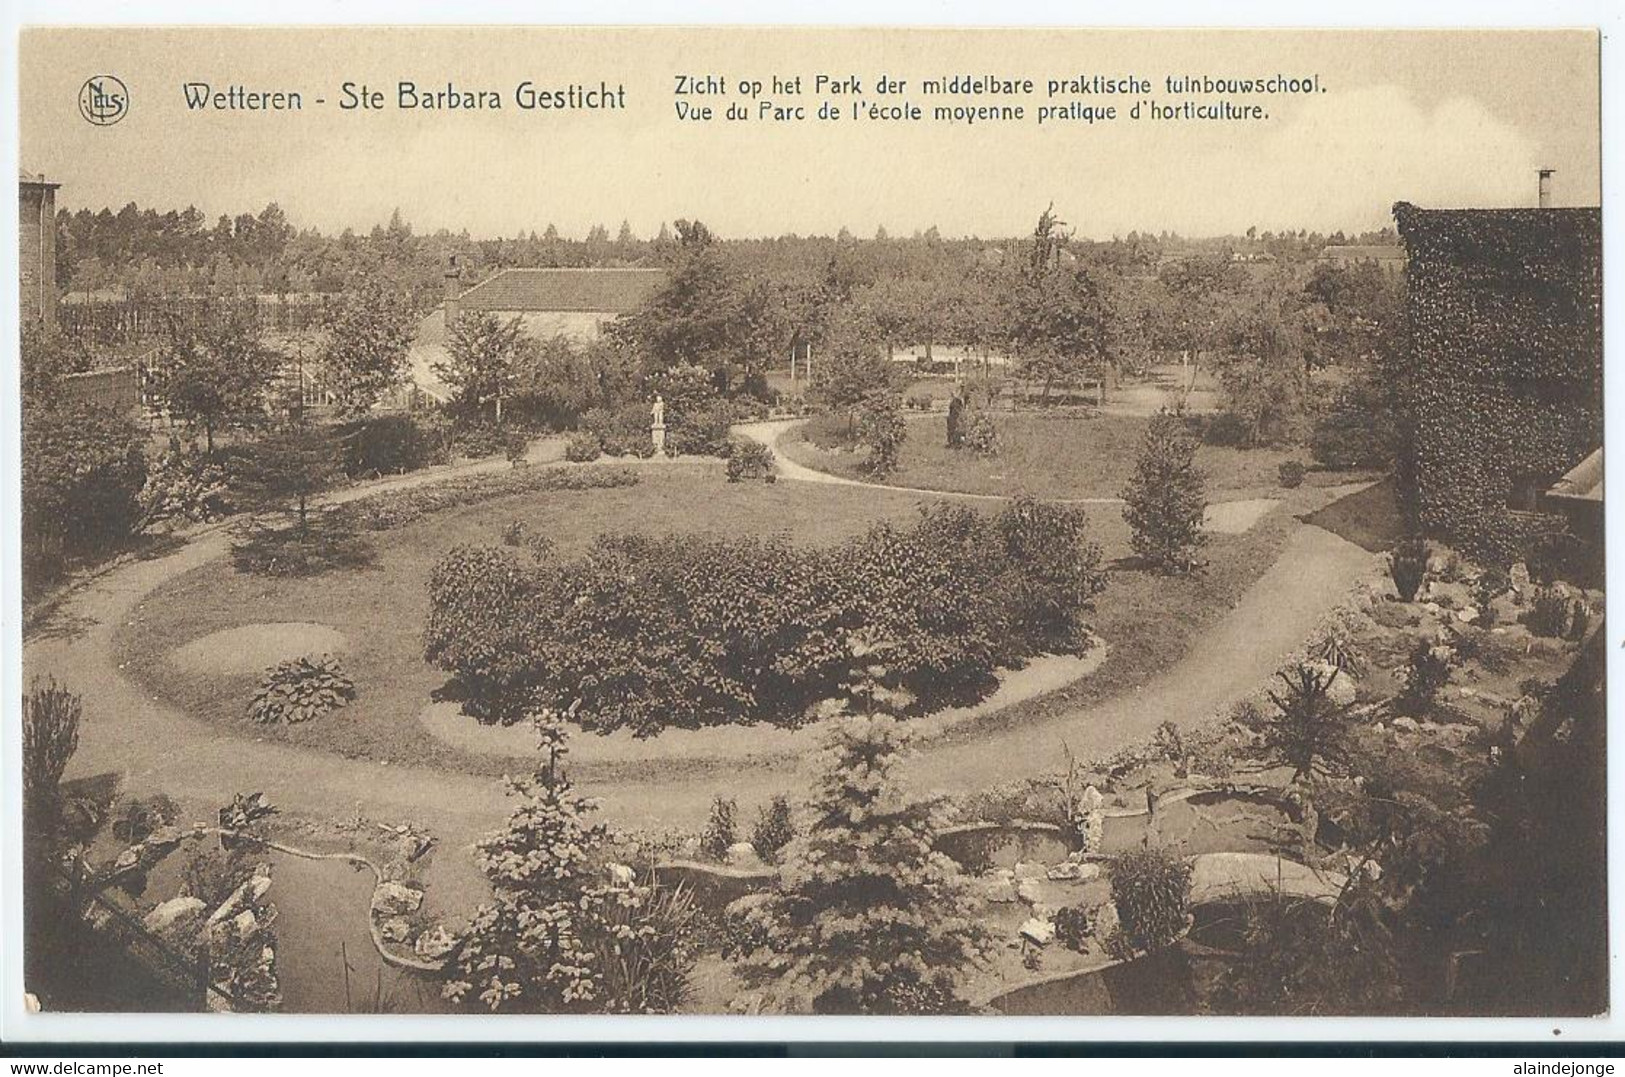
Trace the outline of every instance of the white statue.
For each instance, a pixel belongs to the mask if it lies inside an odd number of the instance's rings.
[[[661,396],[657,393],[652,408],[652,426],[657,428],[664,427],[664,417],[665,407]]]

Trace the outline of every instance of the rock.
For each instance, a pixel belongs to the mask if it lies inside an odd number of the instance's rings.
[[[194,897],[182,896],[163,902],[152,909],[143,919],[144,926],[150,931],[161,932],[177,924],[196,917],[201,917],[206,907],[202,900]]]
[[[1038,946],[1045,946],[1055,938],[1055,926],[1051,921],[1034,917],[1025,921],[1018,930],[1018,934],[1024,939]]]
[[[635,883],[635,873],[632,868],[626,865],[614,862],[606,864],[605,869],[611,885],[618,888],[631,888]]]
[[[1015,884],[1015,893],[1020,900],[1030,905],[1044,904],[1046,893],[1040,880],[1036,878],[1019,878]]]
[[[1032,861],[1017,861],[1013,869],[1013,877],[1018,880],[1043,878],[1047,866],[1040,862]]]
[[[120,853],[114,862],[112,872],[121,873],[135,869],[140,863],[143,849],[141,845],[135,845],[127,848]]]
[[[1106,939],[1120,927],[1120,919],[1117,908],[1113,902],[1107,901],[1096,910],[1093,933],[1097,938]]]
[[[1392,725],[1395,730],[1399,730],[1410,733],[1418,732],[1420,728],[1416,720],[1407,716],[1399,716],[1392,719]]]
[[[1094,880],[1103,873],[1099,864],[1095,863],[1069,861],[1051,867],[1046,874],[1048,879],[1056,881],[1072,881],[1081,882]]]
[[[1474,623],[1479,619],[1480,613],[1478,609],[1473,607],[1468,607],[1458,611],[1456,614],[1457,621],[1463,623]]]
[[[379,927],[380,937],[389,942],[401,943],[407,941],[411,935],[411,925],[405,918],[395,917],[383,921]]]
[[[178,827],[165,825],[157,828],[146,838],[144,845],[158,850],[171,848],[179,844],[183,837],[183,833]]]
[[[458,939],[443,925],[436,925],[433,929],[420,935],[416,941],[414,950],[419,957],[427,960],[434,961],[442,959],[458,945]]]
[[[375,889],[371,904],[372,912],[381,916],[392,917],[416,911],[420,907],[424,892],[398,882],[382,882]]]
[[[1529,589],[1531,581],[1530,573],[1526,563],[1521,561],[1513,564],[1509,571],[1509,577],[1512,590],[1521,593],[1525,592]]]
[[[763,892],[748,894],[736,899],[724,907],[723,914],[725,921],[735,921],[745,918],[754,911],[771,903],[774,899],[774,895],[770,892]]]
[[[260,900],[267,893],[272,883],[268,875],[256,874],[246,881],[211,914],[207,922],[211,926],[232,917],[240,910]]]
[[[1089,784],[1080,798],[1080,806],[1086,811],[1091,812],[1099,810],[1104,802],[1104,797],[1094,784]]]
[[[728,847],[725,858],[725,864],[736,867],[760,867],[762,864],[752,844],[748,842],[736,842]]]
[[[1001,904],[1012,904],[1020,900],[1012,879],[1006,875],[995,875],[982,878],[982,896],[986,902]]]
[[[1436,602],[1429,601],[1422,604],[1422,609],[1427,613],[1435,617],[1441,617],[1445,614],[1443,608]]]

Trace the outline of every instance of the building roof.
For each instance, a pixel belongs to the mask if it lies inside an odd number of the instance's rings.
[[[1320,257],[1328,260],[1347,261],[1404,261],[1407,253],[1403,247],[1395,245],[1328,245],[1322,251]]]
[[[464,311],[522,312],[526,311],[628,313],[642,305],[666,280],[665,270],[651,269],[556,268],[552,269],[509,269],[501,271],[465,292],[458,299]]]
[[[1547,493],[1549,497],[1568,500],[1602,503],[1603,499],[1604,481],[1603,450],[1598,448],[1554,483]]]
[[[42,187],[54,189],[59,188],[62,184],[46,180],[43,174],[31,173],[25,170],[19,169],[19,185]]]

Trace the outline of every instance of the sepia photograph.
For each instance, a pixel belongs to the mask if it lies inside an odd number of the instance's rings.
[[[1323,30],[539,26],[23,26],[18,49],[18,556],[6,621],[20,624],[20,683],[9,689],[5,789],[21,803],[19,958],[28,1013],[378,1017],[677,1015],[772,1016],[1536,1018],[1584,1022],[1610,1012],[1603,462],[1602,34],[1595,29]]]

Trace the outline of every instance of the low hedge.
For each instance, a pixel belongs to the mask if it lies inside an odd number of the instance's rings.
[[[522,468],[457,477],[404,490],[380,493],[333,509],[345,521],[362,530],[383,531],[407,525],[427,515],[449,508],[512,495],[551,490],[579,490],[631,486],[639,482],[637,473],[627,468],[611,467],[584,469],[556,467]]]
[[[978,698],[992,687],[994,670],[1042,652],[1077,652],[1087,645],[1086,615],[1105,582],[1098,548],[1087,540],[1082,512],[1075,508],[1021,499],[991,518],[959,506],[935,506],[909,529],[879,523],[865,535],[831,548],[804,549],[758,539],[606,534],[578,560],[521,556],[510,548],[461,546],[449,552],[432,573],[425,657],[454,676],[466,712],[483,721],[514,723],[544,706],[572,712],[584,728],[605,732],[625,727],[644,737],[666,728],[756,722],[796,726],[879,662],[887,683],[913,694],[915,712]]]

